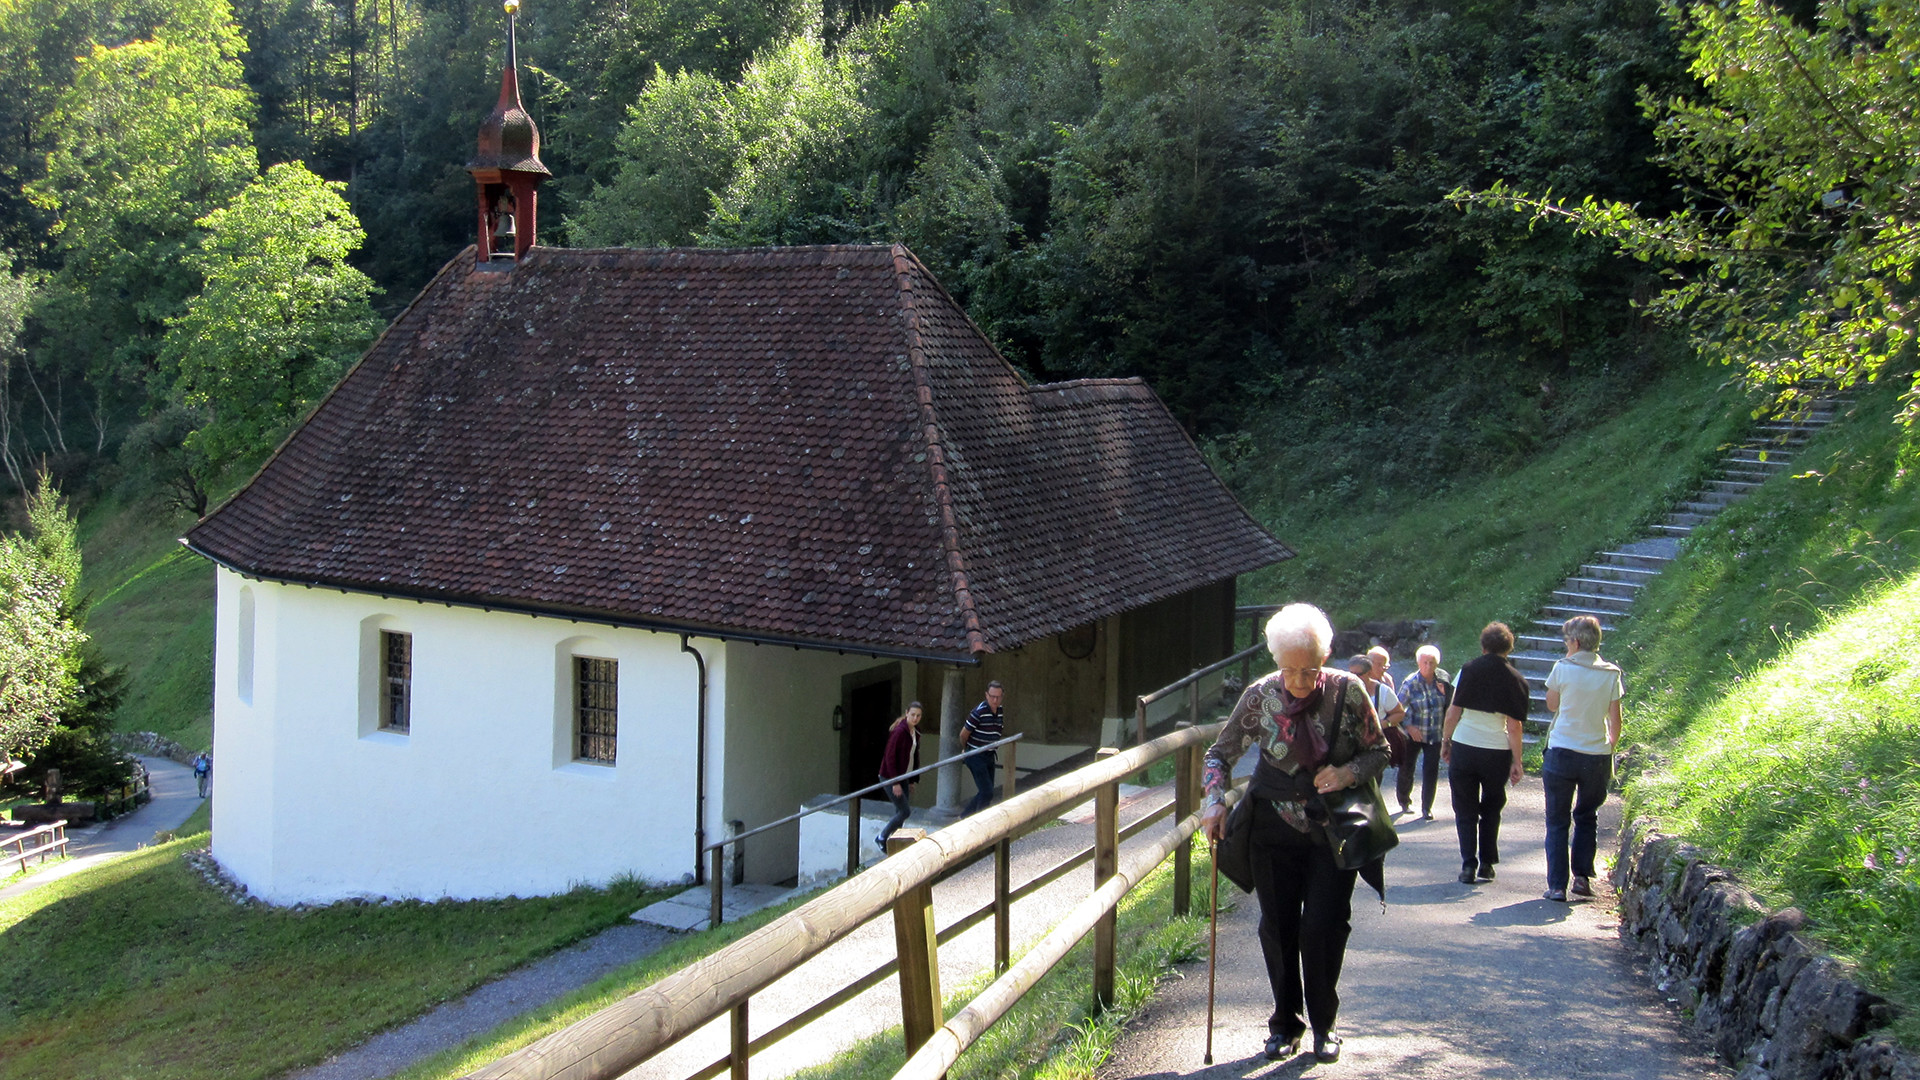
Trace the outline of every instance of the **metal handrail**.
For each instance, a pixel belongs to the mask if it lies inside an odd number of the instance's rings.
[[[806,816],[823,811],[916,776],[1023,739],[1026,733],[1018,733],[992,743],[971,748],[961,753],[837,797],[831,800],[707,845],[702,853],[709,853],[754,836],[774,828],[794,822]]]

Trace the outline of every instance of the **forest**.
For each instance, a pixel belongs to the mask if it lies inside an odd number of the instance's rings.
[[[517,13],[522,88],[551,170],[540,242],[570,246],[906,242],[1031,379],[1144,376],[1242,492],[1430,484],[1518,464],[1566,429],[1596,422],[1674,369],[1716,359],[1792,398],[1815,376],[1844,384],[1911,370],[1915,204],[1914,11],[1878,2],[1693,4],[1657,0],[712,0],[529,0]],[[100,494],[199,515],[244,478],[438,268],[472,240],[472,186],[464,167],[500,76],[508,17],[493,0],[5,0],[0,11],[0,421],[0,483],[41,500],[21,546]]]

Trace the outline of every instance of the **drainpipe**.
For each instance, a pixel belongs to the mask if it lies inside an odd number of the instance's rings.
[[[705,884],[705,860],[704,806],[705,802],[708,711],[708,680],[706,663],[701,653],[690,645],[689,636],[682,634],[681,650],[693,656],[698,666],[698,689],[696,743],[696,799],[694,884]]]

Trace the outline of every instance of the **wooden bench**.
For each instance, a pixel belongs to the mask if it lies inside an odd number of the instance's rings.
[[[69,842],[65,832],[66,822],[62,820],[28,830],[17,835],[0,838],[0,877],[26,868],[28,859],[37,858],[42,862],[55,855],[66,856]]]

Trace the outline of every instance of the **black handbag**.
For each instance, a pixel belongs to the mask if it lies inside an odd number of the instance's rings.
[[[1365,783],[1320,797],[1321,808],[1326,816],[1324,824],[1336,865],[1345,870],[1358,870],[1379,860],[1399,842],[1377,780],[1369,779]]]

